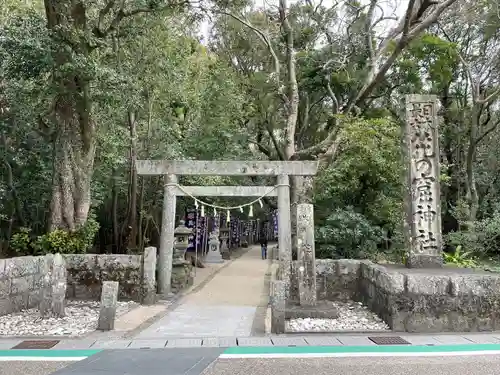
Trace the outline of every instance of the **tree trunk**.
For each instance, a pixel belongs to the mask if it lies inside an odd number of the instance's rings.
[[[130,177],[129,200],[129,210],[127,232],[129,233],[128,238],[128,249],[137,249],[137,206],[138,184],[138,178],[135,166],[137,155],[137,144],[136,121],[136,117],[135,112],[129,110],[128,116],[128,120],[130,136]]]
[[[469,137],[469,143],[466,158],[466,199],[468,211],[467,226],[468,230],[473,230],[479,207],[479,199],[476,184],[474,164],[476,154],[478,134],[479,112],[476,105],[474,105],[472,110],[471,123],[471,127]]]
[[[139,219],[138,226],[139,250],[143,251],[145,244],[144,238],[147,233],[148,226],[148,222],[146,222],[146,226],[147,227],[143,228],[144,222],[144,209],[145,187],[145,181],[144,176],[141,180],[141,184],[139,196]],[[147,128],[146,145],[145,150],[146,158],[149,157],[150,142],[151,132],[153,104],[153,98],[151,93],[147,90],[147,105],[148,111],[147,124]]]
[[[80,125],[78,120],[65,122],[63,119],[60,124],[60,137],[56,144],[56,150],[54,164],[50,223],[49,230],[60,229],[74,231],[84,225],[88,217],[91,201],[90,192],[94,158],[95,154],[95,142],[92,136],[88,145],[83,145],[80,136],[80,129],[75,128]],[[73,112],[73,108],[65,108],[65,110]]]
[[[442,134],[443,140],[443,153],[447,164],[447,168],[445,172],[450,181],[446,184],[442,184],[442,194],[445,205],[442,205],[443,225],[443,233],[448,233],[459,229],[459,224],[449,208],[456,206],[459,195],[459,170],[460,160],[456,156],[452,146],[454,141],[456,141],[456,134],[453,121],[451,114],[452,99],[449,94],[450,86],[448,85],[443,88],[440,96],[440,100],[443,110],[443,130]]]
[[[4,158],[4,164],[7,171],[7,178],[6,180],[7,186],[11,194],[13,211],[13,218],[15,217],[20,226],[24,227],[26,225],[24,219],[22,206],[15,187],[14,184],[14,180],[11,166],[8,160]]]
[[[96,146],[95,127],[91,117],[92,112],[89,79],[81,74],[73,64],[73,55],[85,59],[89,57],[91,51],[84,34],[87,22],[85,5],[81,2],[62,2],[54,0],[45,0],[47,27],[52,31],[56,43],[60,44],[61,40],[68,41],[66,46],[54,49],[53,56],[56,64],[53,75],[58,89],[54,104],[53,120],[57,130],[57,138],[55,144],[51,212],[49,224],[49,229],[53,230],[57,228],[73,231],[84,225],[87,219],[90,207],[91,183]],[[74,70],[68,72],[68,66]]]
[[[112,177],[112,184],[113,182],[112,191],[112,201],[111,214],[113,233],[113,253],[117,253],[121,246],[119,226],[118,217],[118,194],[119,194],[117,181],[119,177],[118,177],[116,168],[113,168]]]

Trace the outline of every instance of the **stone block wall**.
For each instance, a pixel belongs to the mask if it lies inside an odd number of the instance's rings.
[[[26,309],[38,306],[42,299],[43,288],[48,286],[46,283],[46,270],[50,268],[50,263],[52,260],[52,256],[26,256],[6,259],[0,259],[0,316]]]
[[[359,274],[360,261],[345,259],[342,260],[316,259],[316,272],[317,294],[318,300],[342,300],[352,299],[357,294]],[[292,270],[290,298],[294,301],[299,301],[298,284],[298,261],[292,262]]]
[[[121,300],[128,300],[141,301],[142,269],[142,255],[96,254],[73,254],[65,256],[68,274],[67,299],[99,300],[101,296],[102,283],[105,281],[115,281],[119,282],[119,291],[118,298]]]
[[[146,255],[117,255],[75,254],[59,257],[64,272],[62,274],[63,281],[55,279],[48,274],[52,268],[54,256],[50,254],[45,256],[29,256],[4,259],[0,259],[0,316],[19,311],[24,309],[38,307],[43,298],[43,289],[58,290],[66,290],[66,299],[100,300],[103,281],[119,281],[119,300],[132,300],[147,304],[155,303],[156,293],[156,249],[151,247],[144,250]],[[59,285],[47,285],[55,282]]]
[[[500,274],[485,272],[477,272],[466,269],[445,268],[441,269],[407,269],[401,266],[381,266],[365,260],[317,260],[316,267],[318,299],[328,300],[351,299],[364,302],[372,311],[376,313],[395,331],[428,333],[437,332],[492,331],[500,329],[500,314],[498,310],[500,303]],[[292,277],[291,299],[298,300],[296,277]],[[293,264],[292,275],[296,272],[297,264]]]

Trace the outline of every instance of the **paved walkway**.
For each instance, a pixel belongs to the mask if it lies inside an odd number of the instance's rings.
[[[224,337],[251,336],[255,318],[260,318],[256,312],[259,306],[267,306],[268,298],[268,290],[265,286],[266,275],[270,263],[261,259],[259,246],[252,246],[249,250],[222,270],[200,290],[185,297],[175,309],[137,335],[135,339],[143,339],[207,337]]]

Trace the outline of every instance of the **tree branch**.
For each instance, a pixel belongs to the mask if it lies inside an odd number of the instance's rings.
[[[288,97],[289,105],[286,123],[286,133],[285,160],[291,158],[295,152],[295,143],[296,129],[298,114],[299,96],[296,72],[296,59],[294,47],[294,39],[293,30],[288,19],[287,10],[287,5],[286,0],[279,0],[279,12],[281,21],[285,35],[285,40],[288,86]]]
[[[192,4],[191,0],[168,0],[166,5],[158,7],[154,6],[146,7],[141,7],[126,11],[125,9],[125,2],[123,1],[109,25],[105,30],[101,29],[105,16],[110,13],[116,2],[116,0],[109,0],[101,11],[99,11],[99,18],[98,25],[93,30],[94,35],[99,38],[106,38],[111,33],[117,29],[122,20],[136,15],[146,13],[159,12],[184,6]]]
[[[461,52],[457,50],[457,55],[462,65],[469,82],[471,86],[471,91],[473,103],[480,105],[486,105],[490,103],[496,99],[500,94],[500,87],[498,87],[489,95],[481,99],[480,84],[477,83],[473,76],[470,66],[466,61],[464,57]],[[500,58],[500,51],[495,54],[493,54],[485,65],[486,66],[490,66],[496,61]],[[438,24],[439,28],[445,37],[448,41],[453,42],[453,41],[446,31],[442,26]]]
[[[263,31],[256,27],[252,25],[249,21],[229,12],[223,11],[216,11],[216,13],[222,14],[230,17],[236,20],[250,29],[257,35],[266,46],[272,56],[274,64],[274,70],[272,78],[276,81],[277,86],[279,95],[281,96],[285,103],[288,103],[288,98],[284,94],[281,87],[280,82],[281,65],[278,56],[275,51],[269,38]]]
[[[368,79],[363,87],[356,96],[346,107],[345,112],[350,112],[355,106],[359,106],[372,92],[378,86],[385,76],[387,72],[391,67],[407,45],[415,39],[432,24],[436,23],[440,15],[457,0],[445,0],[435,6],[432,12],[422,20],[412,18],[410,21],[407,32],[397,39],[394,50],[386,61],[381,66],[377,71],[373,67],[373,72],[367,75]],[[388,51],[390,43],[385,43],[377,54],[377,58],[385,55]],[[431,4],[426,0],[422,0],[423,4],[427,4],[425,9],[419,8],[416,15],[422,15]],[[392,33],[395,39],[401,32],[404,32],[404,26],[406,23],[406,17],[402,26]],[[413,7],[414,1],[410,0],[406,14],[411,13]]]
[[[267,130],[272,142],[275,149],[280,160],[285,161],[286,159],[285,154],[280,146],[279,142],[277,140],[272,127],[269,121],[265,120],[267,121],[265,122]]]
[[[367,13],[364,31],[365,32],[366,44],[369,56],[368,61],[369,70],[371,70],[373,65],[375,64],[375,53],[374,49],[372,33],[373,23],[373,16],[375,8],[378,0],[371,0],[369,8]],[[337,107],[338,109],[338,104]]]

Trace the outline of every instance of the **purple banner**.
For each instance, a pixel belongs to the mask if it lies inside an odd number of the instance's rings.
[[[278,210],[274,210],[272,215],[273,225],[274,238],[276,239],[278,236]]]
[[[196,244],[197,220],[197,212],[196,208],[192,207],[190,208],[186,208],[185,223],[186,227],[195,229],[194,233],[190,235],[188,239],[189,243],[187,250],[189,252],[194,252],[196,247],[195,248]]]
[[[197,228],[196,231],[196,245],[197,249],[198,249],[205,239],[205,235],[206,229],[205,231],[206,221],[207,223],[206,217],[200,217],[198,212]]]
[[[237,237],[237,222],[235,217],[231,217],[230,223],[229,228],[230,226],[230,246],[231,248],[236,247]]]

